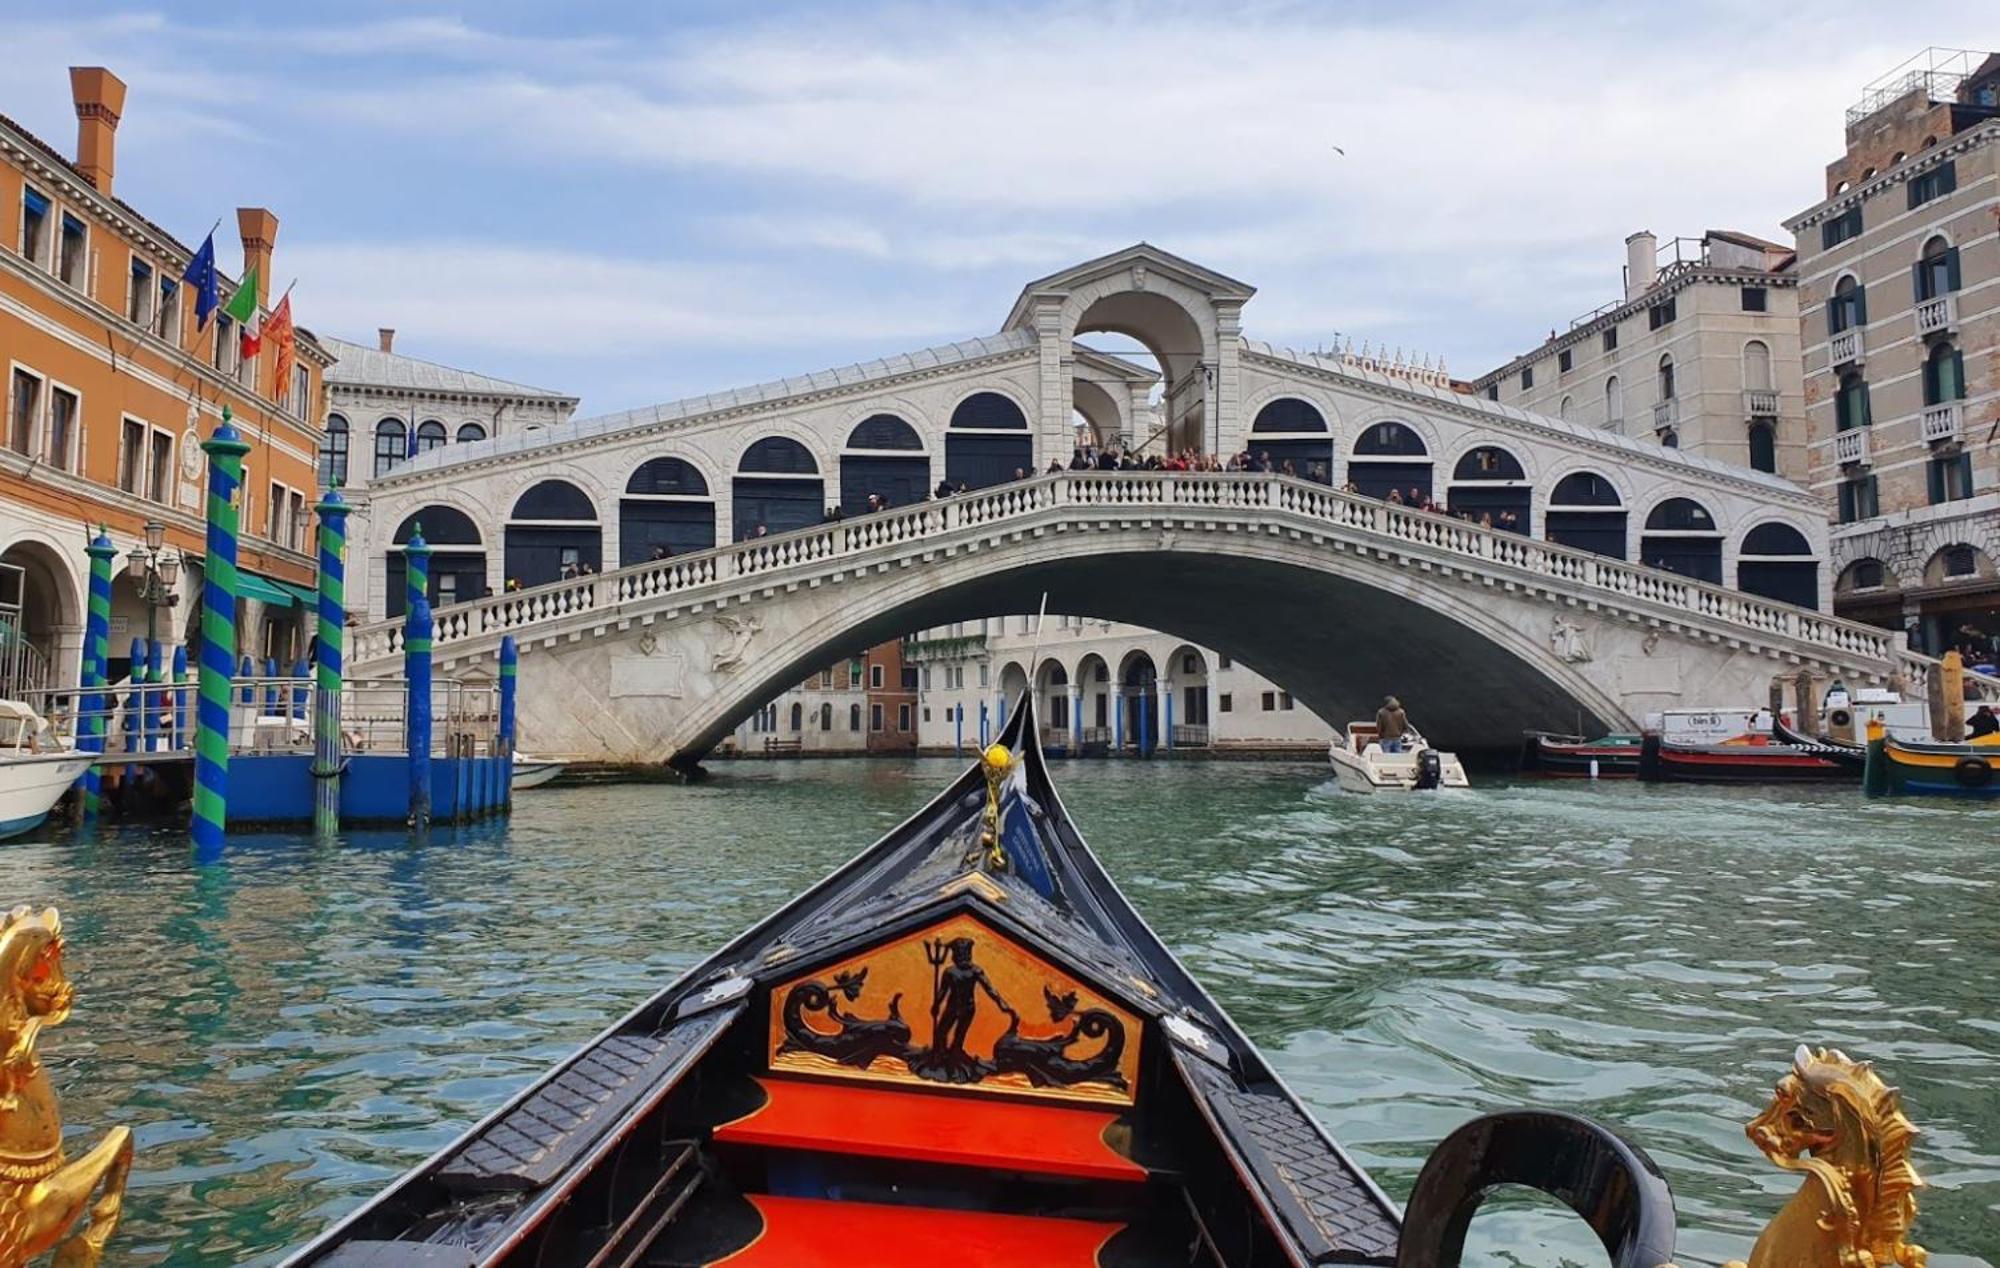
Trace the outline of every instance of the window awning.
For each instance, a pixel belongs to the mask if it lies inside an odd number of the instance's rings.
[[[277,582],[246,570],[238,572],[237,596],[239,600],[249,600],[259,602],[268,606],[284,608],[294,606],[295,596]]]
[[[264,579],[293,596],[301,606],[309,610],[317,610],[318,596],[316,590],[278,579]]]

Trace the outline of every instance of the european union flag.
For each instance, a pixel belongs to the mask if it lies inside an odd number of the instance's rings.
[[[205,328],[207,322],[219,305],[219,290],[215,262],[215,248],[212,229],[203,245],[191,258],[182,280],[194,289],[198,331]]]

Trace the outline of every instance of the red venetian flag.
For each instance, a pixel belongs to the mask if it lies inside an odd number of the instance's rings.
[[[290,377],[295,358],[295,332],[287,290],[276,308],[264,322],[259,333],[259,340],[271,342],[275,349],[274,390],[281,396],[290,390]]]

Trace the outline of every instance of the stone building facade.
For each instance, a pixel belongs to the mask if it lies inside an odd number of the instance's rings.
[[[1825,198],[1787,223],[1797,237],[1808,418],[1812,437],[1809,485],[1833,507],[1834,605],[1838,613],[1909,632],[1915,646],[1933,652],[1960,645],[1988,663],[2000,657],[2000,299],[2000,55],[1932,49],[1874,84],[1848,116],[1846,152],[1827,167]]]
[[[104,67],[75,67],[70,74],[79,135],[73,159],[0,115],[0,369],[6,393],[0,431],[0,618],[19,627],[0,634],[7,648],[6,691],[69,687],[79,679],[88,589],[87,540],[101,524],[119,551],[112,593],[109,669],[115,681],[125,674],[132,642],[153,628],[164,655],[195,638],[203,576],[206,458],[200,447],[228,410],[249,448],[240,495],[239,649],[289,665],[305,653],[305,607],[314,584],[311,505],[325,403],[322,376],[332,357],[307,330],[298,330],[294,369],[278,383],[275,340],[246,360],[233,321],[219,312],[199,326],[192,287],[181,283],[194,251],[115,192],[116,140],[128,88]],[[163,529],[164,550],[181,564],[167,603],[147,603],[126,566],[152,521]],[[279,220],[265,208],[240,208],[236,217],[244,262],[270,280]],[[227,304],[239,283],[222,276],[217,289]]]
[[[393,329],[382,328],[374,348],[330,337],[323,342],[339,360],[327,373],[328,412],[317,464],[321,487],[340,487],[351,504],[350,542],[376,546],[350,550],[347,578],[349,596],[368,599],[370,612],[397,615],[403,611],[406,572],[400,550],[419,523],[388,525],[389,540],[378,542],[370,485],[416,455],[499,436],[528,435],[571,419],[579,398],[395,353]],[[495,588],[483,565],[470,567],[468,546],[478,539],[475,528],[442,512],[421,527],[433,548],[428,594],[433,606],[481,597]]]
[[[1650,231],[1628,237],[1624,297],[1581,317],[1530,352],[1472,381],[1471,388],[1491,400],[1680,448],[1687,452],[1800,480],[1808,470],[1797,287],[1791,248],[1735,231],[1711,230],[1697,240],[1675,239],[1662,248]]]

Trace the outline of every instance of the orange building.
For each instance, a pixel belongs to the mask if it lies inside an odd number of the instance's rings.
[[[72,160],[0,114],[0,364],[6,396],[0,426],[0,606],[1,638],[12,651],[0,689],[71,685],[77,680],[88,588],[87,533],[101,522],[118,548],[110,647],[114,680],[123,673],[131,639],[147,635],[149,618],[168,647],[186,641],[196,616],[204,549],[205,457],[198,446],[228,407],[250,448],[241,497],[241,651],[289,663],[303,653],[314,568],[312,503],[325,412],[323,373],[331,359],[307,331],[299,331],[295,370],[278,384],[272,341],[248,362],[239,357],[239,332],[219,311],[198,331],[193,288],[180,282],[194,250],[115,195],[116,136],[127,87],[104,68],[71,68],[79,135]],[[149,520],[163,526],[166,552],[182,558],[172,605],[143,602],[140,583],[126,573],[128,551],[143,540]],[[245,262],[270,283],[278,220],[264,208],[241,208],[236,216]],[[237,285],[224,277],[220,289],[225,304]]]

